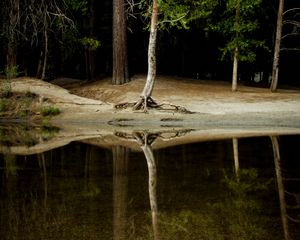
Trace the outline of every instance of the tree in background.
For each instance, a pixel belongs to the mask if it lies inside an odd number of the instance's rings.
[[[284,11],[285,5],[284,7],[285,3],[284,0],[280,0],[278,10],[277,17],[276,38],[275,37],[274,53],[272,73],[272,80],[270,88],[273,93],[277,90],[278,83],[279,67],[280,55],[280,51],[283,50],[289,51],[290,50],[294,51],[298,51],[300,50],[299,46],[293,47],[291,48],[287,47],[283,48],[281,47],[282,43],[282,39],[283,40],[290,37],[299,36],[300,34],[300,22],[299,18],[300,14],[300,8],[291,8]],[[283,26],[285,25],[289,26],[289,29],[287,29],[287,33],[283,35]],[[286,15],[288,15],[289,14],[288,18]],[[283,18],[285,17],[286,19]]]
[[[20,25],[20,4],[19,0],[7,0],[3,1],[3,12],[4,16],[3,27],[3,31],[2,35],[6,40],[6,68],[9,69],[16,67],[17,63],[17,52],[18,40],[18,36]]]
[[[260,47],[264,47],[264,41],[259,40],[255,37],[254,32],[259,28],[259,24],[257,20],[257,16],[262,0],[228,0],[225,4],[225,9],[219,23],[216,24],[216,26],[212,26],[213,29],[218,31],[226,37],[227,41],[226,45],[221,49],[223,59],[228,55],[230,55],[233,62],[232,87],[232,91],[237,91],[238,73],[238,66],[240,61],[251,62],[255,61],[256,55],[255,50]]]
[[[116,85],[120,85],[125,83],[129,81],[128,65],[127,52],[127,46],[126,27],[125,4],[124,0],[113,0],[113,65],[112,84]]]
[[[277,88],[278,81],[279,63],[280,48],[281,42],[282,30],[283,20],[282,22],[283,17],[284,5],[284,0],[280,0],[279,3],[278,13],[277,22],[276,35],[274,51],[273,66],[272,70],[272,74],[271,91],[275,91]]]

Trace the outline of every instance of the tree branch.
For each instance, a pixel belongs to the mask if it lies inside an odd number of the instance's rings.
[[[279,50],[284,51],[300,51],[300,48],[282,48]]]
[[[294,8],[286,10],[283,14],[284,15],[290,12],[299,10],[300,12],[300,8]]]
[[[281,41],[282,40],[286,38],[292,36],[296,36],[300,35],[300,31],[299,33],[290,33],[285,35],[281,37]]]
[[[159,24],[169,23],[173,23],[179,21],[185,17],[186,17],[189,12],[188,11],[176,19],[170,20],[165,20],[160,22]]]
[[[284,22],[283,20],[283,25],[289,24],[294,25],[299,27],[300,26],[300,22],[298,22],[294,20],[285,20]]]

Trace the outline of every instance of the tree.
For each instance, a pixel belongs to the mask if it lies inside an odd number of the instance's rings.
[[[41,51],[36,75],[44,79],[46,76],[46,72],[48,64],[49,50],[50,42],[58,36],[63,35],[67,29],[75,28],[74,22],[67,16],[68,6],[68,1],[78,1],[76,0],[58,0],[50,1],[42,0],[38,1],[32,0],[6,0],[2,3],[4,16],[2,16],[3,24],[3,32],[0,36],[5,39],[6,51],[6,68],[17,67],[17,50],[24,51],[23,47],[27,44],[30,45],[30,51],[35,47],[41,48]]]
[[[212,7],[216,5],[215,1],[209,0],[195,1],[191,0],[187,0],[183,2],[179,0],[170,0],[164,1],[152,0],[151,13],[150,32],[148,50],[148,69],[146,82],[142,92],[140,96],[140,100],[134,105],[133,110],[143,109],[147,113],[148,106],[153,107],[158,107],[157,103],[152,98],[152,93],[156,76],[156,55],[157,35],[158,29],[164,29],[168,27],[188,28],[187,24],[192,21],[199,18],[207,17],[211,12]],[[140,3],[141,5],[145,4],[145,0],[141,0]],[[158,18],[160,13],[162,14],[161,19]]]
[[[237,91],[238,71],[238,66],[240,61],[251,62],[255,61],[256,55],[255,50],[259,47],[264,47],[264,41],[254,38],[253,33],[258,29],[259,25],[257,18],[257,13],[262,1],[260,0],[228,0],[226,3],[225,9],[219,23],[216,24],[216,26],[212,26],[213,29],[218,31],[223,34],[227,38],[227,42],[223,48],[221,48],[222,56],[223,61],[227,55],[230,55],[233,61],[232,87],[232,91]]]
[[[120,85],[125,83],[129,81],[128,64],[127,55],[127,51],[126,28],[126,24],[124,0],[113,0],[113,65],[112,84],[116,85]]]
[[[144,107],[144,111],[147,111],[147,108],[148,104],[155,104],[155,103],[151,97],[152,92],[154,87],[154,83],[156,75],[156,43],[157,39],[158,21],[158,2],[157,0],[153,0],[152,9],[151,21],[150,28],[150,34],[148,48],[148,70],[146,83],[142,92],[140,96],[141,98],[134,107],[134,109],[140,108],[142,104]]]
[[[279,0],[279,4],[277,20],[276,37],[275,41],[274,54],[273,63],[272,74],[271,91],[276,91],[278,82],[279,62],[280,49],[282,32],[282,23],[284,7],[284,0]]]
[[[20,23],[20,4],[19,0],[6,0],[8,1],[4,1],[3,5],[4,9],[4,13],[6,14],[6,18],[4,20],[4,35],[6,39],[7,43],[6,54],[6,69],[10,69],[16,66],[17,64],[17,50],[18,40],[17,40]]]
[[[275,39],[274,54],[272,72],[272,80],[270,88],[271,91],[274,92],[277,90],[278,83],[279,69],[280,56],[280,52],[283,48],[281,48],[282,40],[288,37],[299,35],[300,35],[300,22],[299,20],[287,19],[284,20],[284,16],[285,16],[289,13],[296,13],[295,16],[299,14],[300,8],[291,8],[284,11],[285,5],[284,7],[285,3],[284,0],[279,0],[279,4],[277,16],[276,38]],[[291,26],[291,31],[282,36],[283,28],[284,25],[288,25]],[[295,50],[299,51],[299,48],[285,48],[283,49],[286,50]]]

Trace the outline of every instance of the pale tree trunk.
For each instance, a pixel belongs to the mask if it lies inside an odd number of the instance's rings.
[[[233,63],[233,67],[232,84],[232,91],[237,91],[238,73],[239,54],[239,48],[236,42],[236,46],[234,50]],[[236,27],[239,27],[240,23],[240,0],[238,0],[238,3],[236,7],[236,14],[235,21]],[[237,31],[236,34],[236,38],[238,41],[239,35],[239,31]]]
[[[154,102],[151,97],[152,92],[154,87],[154,84],[156,76],[156,44],[157,40],[158,18],[158,4],[157,0],[153,0],[152,13],[151,20],[150,33],[148,49],[148,70],[146,83],[140,97],[141,97],[141,99],[134,107],[134,109],[138,109],[143,103],[144,107],[144,111],[147,111],[147,105],[153,103],[155,103]]]
[[[129,82],[128,66],[127,53],[127,44],[126,27],[125,8],[124,4],[124,0],[113,0],[113,69],[112,84],[116,85],[120,85]]]
[[[45,44],[44,49],[44,54],[43,67],[41,77],[41,79],[45,79],[46,77],[46,71],[48,56],[48,33],[46,28],[44,31],[44,39],[45,43],[43,44]]]
[[[158,218],[157,194],[157,171],[156,166],[155,159],[151,145],[155,140],[156,136],[152,137],[146,132],[142,132],[144,133],[136,133],[135,136],[136,141],[138,142],[145,156],[147,162],[148,172],[148,184],[149,196],[151,212],[152,220],[152,224],[153,230],[154,240],[158,240],[160,239],[159,235]]]
[[[238,74],[238,53],[239,55],[238,47],[236,47],[234,51],[233,67],[232,84],[232,91],[237,91]]]
[[[145,143],[142,147],[142,149],[147,160],[148,172],[149,180],[148,178],[149,196],[152,219],[152,225],[153,229],[154,239],[157,240],[159,239],[158,216],[157,195],[157,172],[155,160],[151,146],[147,144],[147,140],[146,138]]]
[[[278,80],[279,69],[280,49],[282,32],[283,20],[284,0],[280,0],[279,3],[278,13],[277,22],[276,35],[275,42],[274,55],[272,73],[272,80],[270,90],[273,92],[277,90]]]
[[[43,153],[42,153],[38,155],[39,162],[41,169],[42,167],[42,172],[44,187],[44,207],[46,210],[47,206],[48,194],[48,190],[47,173],[46,162],[45,158],[45,154]]]
[[[235,172],[237,180],[238,182],[240,178],[239,175],[239,160],[238,145],[238,140],[237,138],[233,138],[232,140],[233,144],[233,150],[234,162]]]
[[[281,171],[280,160],[280,154],[278,138],[277,136],[271,136],[271,140],[273,149],[274,160],[276,175],[278,190],[280,205],[281,217],[284,234],[284,239],[286,240],[290,240],[288,225],[288,221],[287,214],[285,196],[285,192],[284,188],[283,179]]]

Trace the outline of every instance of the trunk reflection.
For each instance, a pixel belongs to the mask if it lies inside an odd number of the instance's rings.
[[[136,141],[138,142],[140,146],[143,151],[147,161],[148,173],[148,180],[149,196],[151,211],[152,219],[152,223],[154,238],[156,240],[160,239],[159,236],[158,216],[157,195],[157,171],[156,164],[153,152],[151,145],[155,140],[157,136],[157,135],[154,134],[150,135],[146,132],[141,132],[143,133],[136,133],[135,136]]]
[[[289,232],[287,214],[286,208],[285,193],[282,175],[280,161],[280,152],[278,138],[277,136],[270,136],[271,140],[273,149],[274,160],[275,168],[277,183],[279,197],[280,205],[281,217],[284,235],[284,240],[288,240],[290,239]]]
[[[126,233],[127,225],[126,227],[127,219],[127,203],[128,177],[127,172],[129,156],[129,151],[127,148],[120,146],[116,146],[112,148],[113,162],[113,212],[113,236],[115,240],[120,240],[127,239]]]

